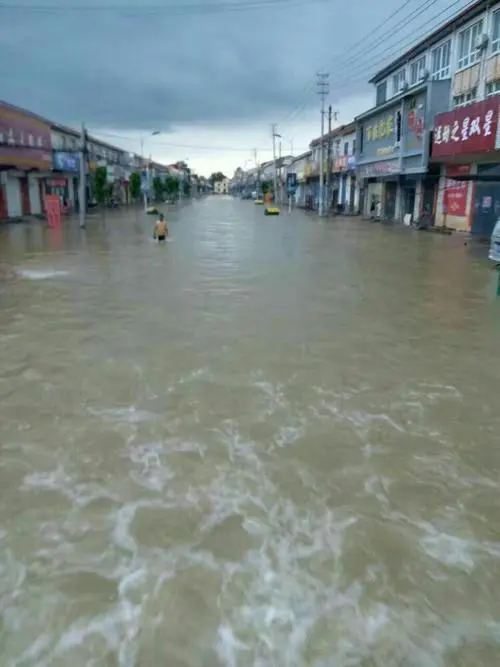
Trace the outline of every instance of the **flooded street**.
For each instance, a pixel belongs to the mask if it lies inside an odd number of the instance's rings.
[[[167,213],[172,240],[161,248],[152,242],[152,220],[112,214],[105,225],[92,217],[85,232],[72,225],[60,231],[18,225],[0,229],[0,260],[18,273],[0,287],[0,448],[0,651],[2,667],[494,667],[500,659],[500,370],[499,363],[500,300],[495,298],[495,275],[481,253],[465,246],[460,236],[444,237],[346,219],[323,221],[300,212],[269,219],[250,202],[213,197]]]

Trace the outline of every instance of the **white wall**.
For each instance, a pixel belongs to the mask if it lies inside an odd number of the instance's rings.
[[[8,216],[9,218],[20,217],[22,213],[21,197],[19,179],[11,176],[7,172],[7,176],[5,189],[7,208]]]
[[[28,176],[29,189],[29,193],[31,213],[34,215],[38,215],[42,213],[41,206],[39,190],[39,179],[33,176]]]
[[[489,36],[489,43],[483,58],[487,60],[491,57],[492,53],[491,41],[492,37],[492,17],[494,12],[500,8],[500,3],[497,3],[477,17],[469,22],[453,33],[424,51],[416,58],[409,60],[404,67],[395,68],[386,78],[374,85],[374,101],[375,103],[377,85],[387,80],[387,100],[399,93],[392,89],[392,78],[394,74],[405,68],[406,77],[406,81],[410,83],[410,70],[411,64],[420,58],[425,54],[426,60],[426,69],[432,74],[432,52],[439,46],[451,39],[450,68],[450,78],[452,78],[458,69],[458,45],[460,33],[481,19],[483,20],[483,24],[482,33]],[[486,88],[484,78],[484,67],[483,74],[481,78],[477,96],[477,100],[484,99]]]

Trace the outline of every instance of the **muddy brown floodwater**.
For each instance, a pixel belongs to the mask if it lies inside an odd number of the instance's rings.
[[[495,275],[484,258],[487,250],[466,247],[460,237],[443,237],[346,219],[325,222],[299,212],[270,219],[250,202],[213,197],[167,213],[172,239],[163,248],[152,243],[151,221],[114,213],[104,226],[94,217],[84,233],[71,223],[58,232],[23,225],[0,229],[0,263],[16,270],[17,278],[3,283],[0,295],[0,663],[4,667],[493,667],[500,664],[500,301],[495,298]]]

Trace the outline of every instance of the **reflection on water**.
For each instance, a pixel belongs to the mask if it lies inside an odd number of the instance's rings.
[[[168,213],[173,242],[163,248],[151,243],[150,221],[117,215],[93,219],[85,233],[70,225],[56,236],[40,227],[17,226],[0,230],[0,261],[14,268],[18,276],[4,284],[0,317],[0,418],[2,425],[0,468],[0,594],[2,663],[11,667],[85,665],[204,667],[226,666],[455,667],[495,665],[500,655],[499,371],[497,365],[500,312],[495,296],[495,277],[485,261],[456,238],[443,238],[349,220],[322,221],[299,214],[268,219],[250,203],[214,198]]]

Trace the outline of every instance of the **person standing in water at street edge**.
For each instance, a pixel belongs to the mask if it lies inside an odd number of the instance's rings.
[[[156,221],[154,231],[154,239],[160,242],[164,242],[168,234],[168,227],[163,214],[160,214],[159,219]]]

